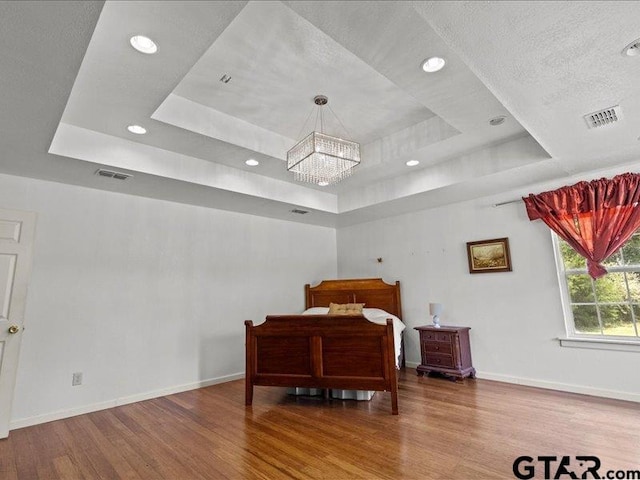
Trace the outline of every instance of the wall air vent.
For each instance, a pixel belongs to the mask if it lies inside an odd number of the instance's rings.
[[[309,213],[309,212],[304,210],[298,209],[294,209],[290,210],[291,213],[303,215]]]
[[[134,175],[127,174],[125,173],[112,171],[104,169],[98,169],[95,173],[96,175],[104,177],[111,178],[118,180],[127,180],[127,179],[132,177]]]
[[[619,106],[613,106],[584,116],[585,121],[587,122],[588,128],[592,128],[599,127],[611,124],[617,122],[622,118],[621,114],[621,110]]]

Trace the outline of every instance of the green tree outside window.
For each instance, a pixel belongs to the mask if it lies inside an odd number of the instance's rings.
[[[563,240],[558,238],[559,249],[562,260],[576,334],[631,337],[639,338],[640,322],[640,232],[633,235],[620,250],[603,262],[609,273],[594,281],[587,273],[586,261]]]

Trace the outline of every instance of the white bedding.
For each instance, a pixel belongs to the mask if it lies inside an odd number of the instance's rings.
[[[393,320],[395,355],[396,367],[400,368],[401,343],[402,333],[406,327],[404,323],[396,316],[389,313],[381,309],[373,308],[363,308],[363,314],[367,320],[377,324],[385,325],[388,318]],[[314,307],[304,311],[303,314],[312,315],[321,315],[328,314],[329,308],[327,307]]]

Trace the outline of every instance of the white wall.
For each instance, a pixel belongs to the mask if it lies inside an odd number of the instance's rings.
[[[32,271],[12,419],[15,427],[158,394],[244,372],[244,319],[263,320],[266,314],[299,312],[304,308],[304,284],[336,276],[336,236],[333,228],[319,227],[36,180],[0,175],[0,207],[38,212]],[[71,387],[72,372],[84,372],[84,385]]]
[[[405,338],[409,362],[419,363],[418,333],[411,327],[431,323],[428,311],[428,302],[444,303],[443,324],[470,326],[473,363],[480,377],[630,399],[640,400],[640,377],[637,373],[638,352],[620,352],[560,347],[556,338],[565,334],[564,322],[553,250],[549,229],[541,222],[530,222],[521,202],[493,208],[491,199],[482,199],[389,218],[338,229],[338,273],[341,278],[382,277],[389,282],[401,280],[404,319],[408,326]],[[469,275],[465,242],[500,237],[509,237],[513,272]],[[376,263],[377,257],[383,257],[383,263]]]
[[[522,203],[493,208],[491,198],[433,209],[338,229],[330,229],[0,174],[0,207],[38,212],[33,265],[13,412],[13,428],[225,379],[244,372],[244,319],[262,320],[266,314],[298,311],[303,308],[303,284],[336,277],[382,277],[389,281],[401,280],[408,361],[419,362],[418,335],[411,327],[429,323],[427,303],[439,301],[445,304],[443,323],[471,326],[472,356],[480,377],[638,399],[637,353],[561,348],[555,338],[565,334],[549,229],[540,222],[528,222]],[[513,273],[469,275],[465,247],[467,241],[506,236],[510,238]],[[71,387],[71,373],[84,372],[84,385]]]

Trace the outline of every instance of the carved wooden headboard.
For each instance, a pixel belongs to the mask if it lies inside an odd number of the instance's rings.
[[[400,288],[400,282],[396,280],[395,285],[386,284],[381,278],[368,279],[324,280],[318,285],[312,288],[309,283],[305,285],[306,308],[319,307],[328,307],[330,303],[364,303],[366,308],[378,308],[386,311],[402,319]]]

